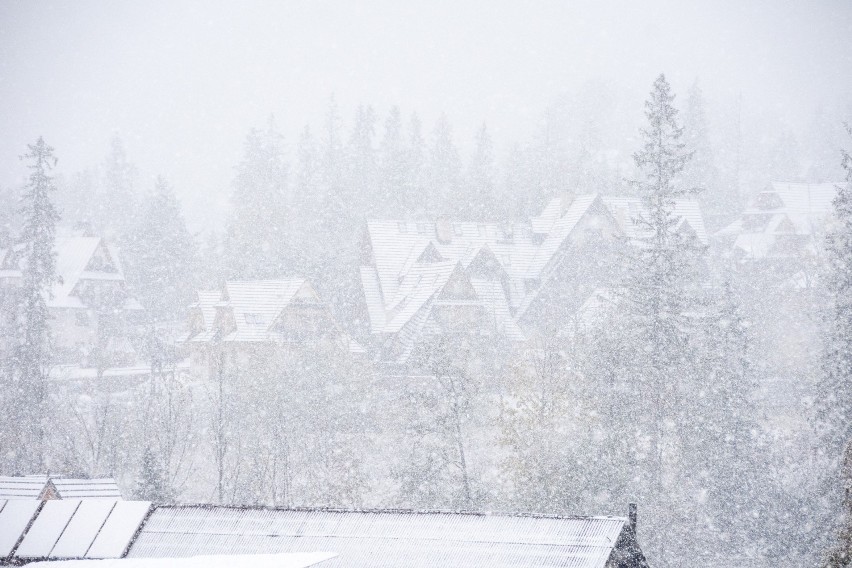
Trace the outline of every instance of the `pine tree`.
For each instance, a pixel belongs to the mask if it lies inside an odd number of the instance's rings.
[[[697,289],[697,271],[701,248],[694,242],[694,236],[677,231],[679,220],[674,211],[677,199],[689,194],[690,190],[676,185],[680,173],[691,156],[685,149],[670,86],[662,74],[655,82],[649,100],[645,103],[648,126],[642,129],[643,148],[633,155],[635,163],[643,178],[632,183],[641,198],[642,210],[633,220],[637,237],[625,253],[626,276],[622,285],[629,357],[626,361],[630,368],[630,387],[635,390],[635,401],[643,407],[641,446],[647,445],[648,451],[635,449],[646,456],[639,465],[643,479],[638,488],[639,496],[654,508],[660,507],[667,490],[664,471],[670,468],[677,453],[677,433],[687,418],[683,413],[683,398],[690,387],[689,342],[694,326],[692,313],[698,309]],[[661,540],[657,547],[658,561],[664,562],[665,551]],[[664,509],[657,509],[659,521],[664,522]]]
[[[850,497],[852,484],[852,155],[844,150],[842,162],[846,175],[846,182],[833,201],[836,224],[827,239],[828,265],[829,272],[827,282],[832,305],[827,318],[823,357],[823,372],[817,390],[817,420],[826,472],[824,486],[835,489],[841,480],[847,484],[844,505],[845,525],[840,534],[840,540],[826,565],[832,568],[852,565],[852,502]],[[846,451],[845,465],[841,467],[840,462],[845,447]],[[851,136],[852,128],[847,127]]]
[[[178,201],[173,191],[164,178],[158,176],[153,192],[146,197],[140,218],[131,241],[126,248],[128,265],[127,278],[137,297],[154,320],[182,320],[185,308],[191,302],[196,285],[195,278],[197,254],[196,245],[186,226]]]
[[[380,147],[379,159],[381,174],[380,178],[381,190],[380,200],[389,204],[389,213],[393,215],[403,215],[409,210],[411,205],[406,185],[408,181],[409,173],[408,161],[403,138],[401,113],[397,106],[393,106],[386,120],[383,138]]]
[[[469,164],[468,175],[468,189],[470,193],[464,193],[472,196],[473,201],[467,209],[469,214],[475,219],[494,219],[495,215],[496,195],[495,196],[493,143],[484,123],[477,133],[475,140],[475,149]],[[464,210],[464,204],[460,204],[460,209]]]
[[[454,211],[451,201],[458,196],[461,183],[461,162],[458,151],[452,139],[452,131],[446,116],[442,114],[434,127],[428,163],[427,212],[434,214],[447,214],[462,211]]]
[[[28,454],[19,459],[19,467],[32,471],[44,471],[47,459],[44,453],[45,435],[46,372],[50,359],[50,342],[49,317],[46,299],[50,293],[50,288],[56,280],[55,237],[56,227],[59,217],[51,201],[51,194],[55,188],[49,173],[56,163],[52,148],[40,137],[23,158],[29,160],[30,177],[23,196],[21,213],[25,219],[21,236],[25,246],[19,322],[20,337],[15,360],[16,372],[14,376],[17,403],[12,407],[13,411],[21,413],[19,447]]]
[[[111,142],[110,152],[105,161],[103,171],[102,194],[98,200],[98,210],[95,229],[103,236],[122,245],[126,244],[125,239],[133,229],[135,225],[136,203],[135,185],[136,175],[136,168],[128,161],[122,141],[118,137],[114,137]]]
[[[344,198],[348,203],[347,212],[349,217],[346,221],[348,225],[347,233],[353,235],[359,231],[366,217],[371,215],[380,204],[384,206],[384,202],[377,193],[378,167],[374,145],[376,116],[371,106],[360,105],[357,110],[354,126],[346,148],[346,194]]]
[[[403,200],[407,206],[406,211],[409,215],[413,213],[427,213],[429,205],[429,197],[426,190],[425,179],[426,150],[425,143],[422,133],[422,124],[417,114],[413,113],[409,121],[408,142],[406,153],[408,174],[405,183],[404,192],[405,196]]]
[[[692,157],[684,167],[682,186],[688,188],[701,189],[702,209],[706,212],[713,215],[719,215],[736,211],[738,205],[732,197],[724,193],[719,181],[719,173],[715,165],[714,155],[708,132],[704,97],[701,89],[696,81],[689,91],[684,119],[684,138],[685,148],[692,153]]]
[[[226,253],[231,277],[246,278],[276,277],[287,273],[291,252],[288,247],[288,210],[286,206],[287,166],[284,157],[283,138],[279,133],[272,116],[264,131],[252,129],[247,136],[243,161],[238,165],[231,198],[232,210],[228,223],[226,241]]]
[[[168,503],[172,502],[172,496],[167,484],[164,468],[151,449],[147,446],[144,450],[139,475],[134,492],[136,499],[158,503]]]

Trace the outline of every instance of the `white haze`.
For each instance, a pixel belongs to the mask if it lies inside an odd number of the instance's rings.
[[[573,1],[534,2],[309,2],[2,2],[0,11],[0,187],[16,184],[23,180],[22,144],[41,135],[61,151],[60,172],[70,173],[101,162],[114,135],[119,134],[145,185],[156,175],[165,174],[183,200],[189,222],[197,229],[224,216],[230,180],[248,127],[262,125],[274,113],[291,149],[306,122],[319,129],[331,93],[335,95],[346,125],[358,103],[372,104],[381,118],[394,103],[406,114],[417,110],[427,133],[441,112],[445,112],[465,155],[480,124],[488,123],[500,159],[510,145],[528,139],[546,108],[562,93],[573,93],[594,82],[614,87],[625,113],[616,133],[633,137],[642,117],[639,111],[652,78],[664,71],[679,94],[699,78],[712,118],[720,122],[741,94],[743,108],[801,132],[817,107],[839,110],[852,92],[852,3],[844,0],[683,2],[679,1],[607,2]]]

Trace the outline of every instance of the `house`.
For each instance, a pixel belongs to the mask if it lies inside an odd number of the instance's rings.
[[[98,363],[93,360],[108,351],[119,361],[131,361],[132,349],[126,339],[114,332],[125,321],[138,319],[142,312],[142,305],[128,292],[118,249],[100,237],[74,233],[58,237],[56,241],[56,272],[58,277],[46,298],[52,334],[59,361],[66,363],[77,362],[91,368]],[[22,271],[25,260],[25,245],[17,245],[0,251],[0,296],[11,299],[22,283]]]
[[[227,281],[220,290],[202,290],[197,293],[198,301],[190,306],[188,333],[181,341],[190,358],[190,372],[198,378],[208,377],[218,358],[225,354],[230,357],[251,357],[277,351],[320,346],[354,356],[363,355],[364,349],[346,334],[336,322],[327,306],[307,280],[301,277],[275,280]]]
[[[327,568],[338,566],[380,568],[449,566],[487,566],[494,568],[521,566],[569,566],[575,568],[643,568],[648,567],[637,540],[635,507],[631,506],[629,517],[567,517],[536,515],[384,510],[289,509],[200,505],[154,506],[145,501],[47,501],[41,508],[0,501],[0,526],[10,529],[0,533],[0,559],[16,564],[40,560],[126,558],[131,566],[145,559],[215,558],[230,557],[231,565],[250,564],[259,559],[284,558],[319,561]]]
[[[0,500],[30,499],[41,500],[72,499],[121,499],[122,495],[114,479],[110,478],[87,479],[71,478],[42,475],[30,475],[14,477],[0,477]]]
[[[748,208],[732,223],[715,233],[714,239],[745,263],[775,263],[781,265],[789,265],[791,260],[803,260],[818,254],[833,215],[833,200],[842,184],[828,183],[812,184],[775,181],[771,183],[753,199]]]
[[[383,361],[406,364],[423,338],[438,334],[463,334],[477,336],[499,336],[511,342],[523,342],[531,331],[553,319],[558,326],[571,317],[595,289],[612,286],[617,268],[613,262],[601,263],[599,259],[622,240],[642,238],[641,229],[632,221],[643,213],[641,202],[638,198],[605,196],[593,194],[575,196],[567,194],[551,200],[539,216],[515,225],[440,219],[433,223],[401,220],[368,220],[360,271],[361,283],[372,336]],[[692,235],[706,245],[708,238],[697,200],[678,200],[674,211],[679,220],[675,230]]]

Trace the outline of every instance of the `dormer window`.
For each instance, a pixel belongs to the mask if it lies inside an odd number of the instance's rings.
[[[244,319],[246,324],[251,325],[263,325],[263,320],[260,314],[252,313],[244,313]]]

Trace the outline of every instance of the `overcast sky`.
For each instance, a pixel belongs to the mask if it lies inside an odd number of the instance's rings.
[[[305,122],[318,127],[333,91],[347,124],[358,102],[373,103],[382,120],[389,105],[399,103],[404,113],[419,110],[428,128],[440,112],[447,112],[460,143],[466,143],[483,120],[503,145],[527,137],[536,119],[555,97],[593,80],[609,81],[636,98],[636,117],[641,117],[642,101],[656,75],[663,70],[681,93],[698,76],[710,100],[726,101],[741,93],[747,106],[772,110],[799,127],[817,104],[835,105],[852,99],[852,0],[690,2],[680,1],[604,2],[563,0],[550,2],[447,1],[327,2],[151,2],[0,1],[0,185],[19,184],[25,172],[18,157],[39,134],[56,148],[61,172],[70,173],[102,162],[112,135],[120,135],[144,185],[158,172],[167,176],[181,195],[191,220],[203,219],[207,196],[225,196],[247,130],[274,112],[291,143]]]

